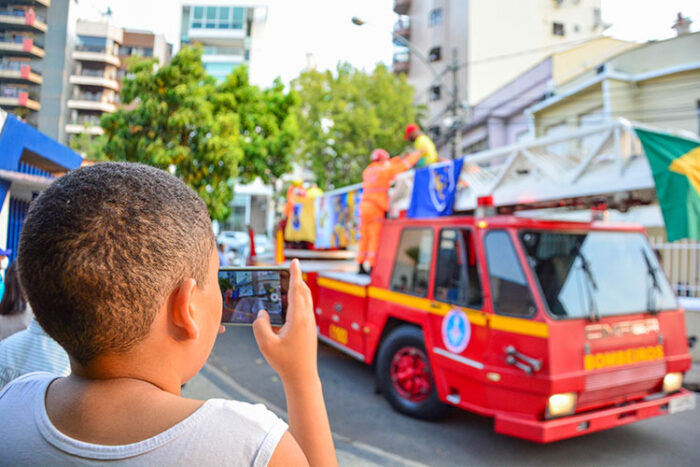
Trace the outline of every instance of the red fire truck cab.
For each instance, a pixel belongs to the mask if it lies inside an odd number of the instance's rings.
[[[694,408],[695,396],[681,387],[683,375],[690,365],[683,312],[641,227],[594,222],[589,223],[545,221],[505,215],[481,218],[467,215],[427,219],[389,219],[384,223],[376,265],[370,276],[328,271],[306,273],[314,295],[319,336],[325,342],[374,367],[379,388],[394,409],[414,417],[429,419],[439,417],[449,405],[495,418],[495,431],[538,442],[550,442]]]

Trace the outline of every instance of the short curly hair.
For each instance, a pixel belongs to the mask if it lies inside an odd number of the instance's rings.
[[[149,332],[155,316],[174,288],[188,277],[194,278],[200,287],[204,284],[215,243],[209,216],[204,202],[180,180],[164,171],[144,165],[128,163],[103,163],[77,169],[58,179],[32,202],[21,233],[18,258],[20,280],[38,322],[76,361],[84,365],[101,355],[122,353],[144,338]]]

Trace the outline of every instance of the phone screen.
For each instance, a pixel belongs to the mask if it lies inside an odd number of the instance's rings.
[[[218,278],[223,301],[222,324],[230,324],[251,325],[255,320],[259,310],[263,309],[267,311],[270,317],[270,321],[273,326],[281,326],[286,322],[287,300],[287,293],[289,285],[289,270],[285,268],[277,268],[251,267],[249,268],[223,268],[219,270]]]

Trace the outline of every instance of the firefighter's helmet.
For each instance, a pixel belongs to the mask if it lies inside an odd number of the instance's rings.
[[[381,161],[385,161],[389,159],[390,158],[389,153],[385,150],[380,148],[372,151],[371,156],[371,160],[374,162]]]

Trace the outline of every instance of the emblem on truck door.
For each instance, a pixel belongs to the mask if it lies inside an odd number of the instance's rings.
[[[442,323],[442,338],[446,349],[455,354],[459,354],[465,350],[469,342],[471,335],[471,328],[470,323],[465,312],[459,309],[452,309],[444,317]]]
[[[635,336],[647,334],[651,332],[659,332],[659,326],[658,319],[653,318],[643,320],[620,322],[612,324],[602,323],[604,324],[593,324],[585,326],[586,340],[595,340],[610,337],[619,337],[627,335],[631,335]]]

